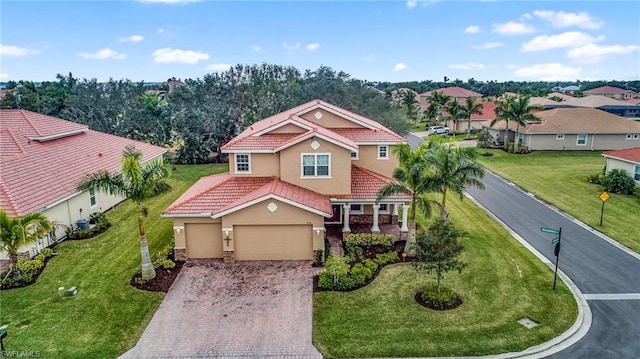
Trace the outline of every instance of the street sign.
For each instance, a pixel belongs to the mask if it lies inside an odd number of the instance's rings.
[[[603,203],[607,201],[610,197],[611,196],[607,193],[609,192],[604,191],[599,197]]]
[[[545,233],[557,234],[561,233],[558,230],[550,228],[542,227],[541,226],[541,231]]]
[[[559,237],[555,237],[557,238],[552,239],[551,243],[554,244],[559,242]]]

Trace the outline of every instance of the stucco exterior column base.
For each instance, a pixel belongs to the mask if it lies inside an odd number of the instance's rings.
[[[373,228],[371,231],[372,234],[379,234],[381,233],[380,229],[374,230]]]
[[[408,232],[401,232],[400,235],[400,240],[406,240],[404,241],[408,240]]]
[[[182,248],[178,249],[174,249],[174,257],[176,261],[186,261],[187,259],[186,250],[185,248]]]
[[[234,251],[224,251],[223,257],[224,259],[224,263],[235,263],[235,260]]]

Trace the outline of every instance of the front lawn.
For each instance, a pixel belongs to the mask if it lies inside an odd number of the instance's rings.
[[[461,241],[467,248],[462,258],[470,265],[460,274],[454,272],[446,275],[443,283],[462,295],[464,303],[459,308],[448,311],[434,311],[423,307],[414,300],[414,295],[425,283],[436,280],[415,271],[408,262],[385,267],[369,286],[350,292],[320,292],[314,294],[313,342],[326,358],[340,357],[475,356],[523,350],[551,339],[565,331],[575,322],[578,309],[571,293],[564,284],[552,291],[553,272],[514,239],[501,227],[468,200],[461,202],[452,198],[448,207],[453,221],[459,228],[468,232],[469,236]],[[516,321],[526,316],[541,324],[529,330]]]
[[[59,255],[51,259],[35,284],[22,288],[0,291],[0,324],[8,324],[8,335],[4,340],[5,350],[36,353],[38,357],[53,358],[111,358],[119,356],[135,344],[164,297],[164,293],[139,291],[130,286],[129,281],[134,274],[140,270],[140,252],[136,210],[131,202],[125,202],[106,214],[112,226],[107,232],[92,239],[63,242],[54,248]],[[148,204],[150,212],[146,225],[151,255],[173,241],[172,221],[168,218],[161,218],[159,213],[202,176],[227,171],[227,165],[202,165],[198,166],[179,166],[169,181],[173,187],[172,191],[154,199]],[[63,299],[59,298],[56,290],[60,287],[78,286],[77,297]]]
[[[605,204],[603,227],[599,225],[602,202],[598,196],[604,191],[602,186],[585,182],[588,176],[600,173],[607,162],[600,152],[578,151],[538,151],[523,155],[510,154],[500,150],[490,150],[492,157],[480,157],[479,161],[482,165],[549,203],[637,252],[640,252],[640,230],[638,226],[638,218],[640,218],[640,203],[632,196],[612,194]]]

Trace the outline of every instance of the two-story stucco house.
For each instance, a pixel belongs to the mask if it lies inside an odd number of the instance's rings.
[[[227,261],[244,260],[311,260],[316,251],[325,249],[325,237],[327,229],[338,227],[343,235],[350,233],[353,227],[365,228],[375,234],[384,226],[398,227],[398,217],[402,215],[402,226],[398,232],[407,233],[407,214],[410,197],[403,195],[393,196],[376,203],[378,190],[391,181],[392,172],[399,164],[393,153],[393,147],[407,141],[377,122],[320,100],[315,100],[256,122],[222,147],[223,152],[229,154],[229,172],[202,178],[162,213],[164,217],[173,217],[176,255],[177,259],[198,258],[223,258]]]

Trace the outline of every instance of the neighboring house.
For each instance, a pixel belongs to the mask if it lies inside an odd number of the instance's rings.
[[[482,98],[482,94],[469,90],[459,87],[456,86],[452,87],[447,87],[429,91],[419,94],[418,98],[420,105],[423,110],[427,108],[429,104],[429,100],[432,96],[434,92],[444,93],[452,98],[460,101],[461,99],[464,100],[469,97],[475,97],[479,99]]]
[[[417,91],[407,88],[398,88],[398,89],[391,91],[391,98],[393,102],[400,104],[402,104],[405,95],[409,92],[413,93],[415,95],[415,99],[419,101],[419,95]]]
[[[564,87],[558,86],[553,88],[552,90],[561,93],[565,94],[568,93],[572,94],[580,90],[580,87],[575,85],[571,85]]]
[[[583,91],[583,94],[586,96],[598,95],[618,99],[627,99],[632,98],[636,95],[633,91],[606,85],[608,86],[603,86],[589,90]]]
[[[531,97],[529,103],[532,105],[542,106],[545,110],[557,108],[594,108],[629,119],[636,119],[640,118],[640,105],[634,104],[627,100],[623,101],[608,97],[597,95],[592,95],[579,98],[571,97],[567,97],[561,102],[555,102],[549,98]]]
[[[491,101],[484,101],[480,102],[483,106],[481,114],[472,114],[471,119],[471,128],[475,130],[476,129],[481,129],[484,127],[488,127],[492,121],[496,118],[495,111],[496,104]],[[458,132],[462,132],[466,131],[468,124],[466,119],[461,119],[456,121],[454,127],[454,121],[450,120],[445,120],[445,125],[453,131]],[[458,99],[457,101],[464,107],[466,103],[466,99]],[[444,117],[448,116],[445,110]]]
[[[46,215],[52,222],[69,227],[74,225],[78,219],[87,219],[92,212],[104,212],[122,201],[122,198],[110,196],[104,193],[91,191],[81,192],[76,191],[76,187],[86,174],[102,169],[117,172],[120,168],[122,153],[126,145],[132,144],[143,152],[143,162],[159,156],[166,152],[164,148],[111,135],[91,130],[87,126],[28,111],[18,110],[0,110],[0,208],[4,209],[10,216],[22,216],[28,213],[39,211]],[[58,228],[35,245],[22,249],[32,256],[64,235],[64,230]],[[6,253],[0,253],[0,259],[6,259]]]
[[[505,121],[499,121],[494,127],[488,128],[488,132],[495,138],[501,141],[504,137],[504,131],[508,131],[508,141],[512,142],[518,140],[522,145],[527,146],[529,150],[610,150],[627,148],[640,145],[640,123],[628,120],[601,110],[590,108],[558,108],[534,113],[540,122],[529,123],[525,126],[520,126],[516,133],[516,123],[509,121],[509,128],[505,130]]]
[[[624,170],[632,176],[636,182],[640,185],[640,147],[635,147],[626,149],[603,152],[603,156],[607,159],[606,169],[606,173],[614,169],[620,169]]]
[[[331,240],[331,233],[337,233],[337,244],[350,232],[364,231],[376,233],[406,233],[409,196],[399,195],[376,201],[378,190],[391,181],[392,172],[400,164],[393,154],[393,149],[397,144],[406,143],[405,139],[374,121],[320,100],[315,100],[256,122],[222,147],[222,152],[229,154],[229,172],[202,178],[164,211],[163,216],[173,218],[176,257],[180,259],[193,258],[223,258],[227,261],[244,260],[312,260],[317,251],[325,249],[325,236]],[[398,226],[399,209],[402,214],[402,228]]]

